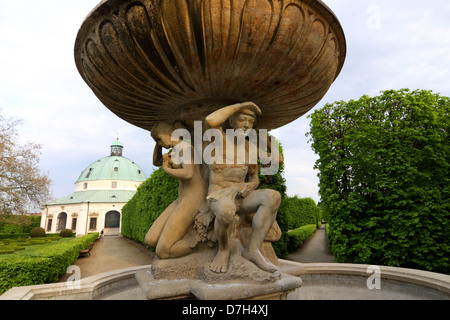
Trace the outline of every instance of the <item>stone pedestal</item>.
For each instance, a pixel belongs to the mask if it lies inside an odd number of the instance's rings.
[[[281,278],[280,272],[267,272],[259,268],[253,263],[242,257],[243,247],[240,241],[235,237],[230,238],[230,256],[227,273],[216,273],[210,270],[210,264],[213,260],[218,250],[217,246],[211,248],[206,245],[200,246],[196,252],[186,256],[174,259],[160,259],[156,256],[152,263],[152,271],[153,277],[157,280],[173,280],[182,279],[201,280],[208,283],[239,282],[264,284],[276,281]]]
[[[136,274],[136,278],[139,284],[144,291],[147,298],[151,300],[164,299],[185,299],[218,300],[268,299],[285,299],[288,293],[300,287],[303,281],[299,278],[278,272],[268,272],[260,269],[256,265],[241,256],[243,248],[239,240],[235,238],[231,242],[230,261],[227,273],[216,273],[210,270],[209,266],[217,251],[217,248],[202,247],[198,252],[181,258],[161,260],[155,257],[150,271],[141,271]]]
[[[285,274],[281,274],[280,279],[276,281],[264,284],[250,283],[242,283],[227,281],[229,282],[211,284],[201,280],[184,279],[178,280],[156,280],[150,271],[138,271],[135,276],[147,299],[152,300],[177,300],[181,299],[202,300],[286,300],[288,294],[301,287],[302,279]]]

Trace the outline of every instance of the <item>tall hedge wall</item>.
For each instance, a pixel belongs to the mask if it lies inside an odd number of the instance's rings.
[[[330,104],[312,113],[310,133],[313,149],[319,156],[316,165],[320,172],[320,194],[326,220],[329,224],[329,234],[331,249],[338,262],[365,263],[415,268],[446,273],[450,273],[450,118],[450,99],[428,91],[403,89],[398,91],[389,90],[376,97],[363,96],[359,100],[341,101]]]
[[[314,224],[318,227],[321,223],[321,212],[315,202],[312,198],[300,198],[297,196],[287,198],[286,210],[288,210],[288,228],[291,230],[310,224]]]
[[[313,199],[309,198],[299,198],[298,196],[288,197],[287,196],[282,199],[277,215],[277,221],[282,231],[282,237],[278,242],[274,243],[275,250],[279,258],[287,258],[288,254],[294,251],[302,244],[305,239],[301,241],[293,241],[291,236],[288,235],[289,231],[298,229],[308,225],[314,225],[318,228],[321,224],[322,216],[322,212]],[[295,244],[299,244],[296,248]]]
[[[178,195],[178,180],[165,173],[161,167],[153,172],[151,176],[139,187],[136,193],[133,197],[122,209],[122,226],[121,231],[122,235],[128,238],[144,243],[145,236],[153,223],[159,216],[171,203],[177,199]]]

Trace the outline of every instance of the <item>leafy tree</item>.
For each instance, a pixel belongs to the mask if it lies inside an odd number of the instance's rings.
[[[0,235],[3,234],[11,235],[12,234],[25,234],[30,233],[33,228],[40,226],[41,216],[12,215],[8,214],[0,214]]]
[[[359,100],[339,101],[327,105],[311,114],[310,135],[313,149],[319,156],[315,168],[319,169],[321,203],[325,218],[330,225],[329,233],[331,249],[338,262],[367,263],[416,268],[446,273],[450,273],[450,218],[450,145],[449,141],[450,117],[450,99],[428,91],[403,89],[399,91],[389,90],[376,97],[363,96]]]
[[[38,207],[50,199],[50,178],[45,174],[41,174],[39,168],[39,159],[41,146],[34,143],[19,144],[18,137],[17,126],[21,123],[20,120],[11,119],[7,119],[0,115],[0,213],[8,213],[21,214]]]

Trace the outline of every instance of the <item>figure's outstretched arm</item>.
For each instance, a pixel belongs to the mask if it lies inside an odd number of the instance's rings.
[[[240,103],[228,106],[220,109],[212,113],[205,118],[206,124],[211,128],[216,128],[220,126],[232,116],[232,115],[245,108],[254,111],[257,115],[261,115],[261,110],[257,105],[252,102],[246,102],[244,103]]]

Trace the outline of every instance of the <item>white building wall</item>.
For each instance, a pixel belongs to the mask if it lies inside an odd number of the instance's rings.
[[[93,181],[85,181],[75,184],[75,192],[81,191],[94,190],[129,190],[134,191],[143,183],[137,181],[115,180],[95,180]],[[115,187],[112,185],[115,181]]]
[[[73,218],[77,219],[76,227],[75,231],[77,236],[84,235],[91,232],[100,232],[105,226],[105,215],[110,211],[118,211],[122,218],[122,208],[126,203],[83,203],[77,204],[47,206],[42,212],[41,227],[45,229],[47,233],[57,233],[62,231],[58,229],[58,216],[63,212],[67,213],[66,225],[61,229],[72,229],[72,222]],[[90,222],[91,218],[97,218],[96,229],[90,229]],[[119,231],[117,230],[105,230],[105,234],[108,235],[108,231],[114,233]],[[53,220],[49,229],[49,219]]]

